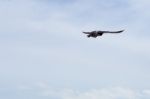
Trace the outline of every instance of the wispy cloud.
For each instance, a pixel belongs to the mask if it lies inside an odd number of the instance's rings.
[[[144,99],[142,98],[147,99],[149,99],[150,95],[149,94],[149,90],[136,90],[128,88],[120,87],[105,88],[97,89],[93,89],[84,91],[69,89],[56,89],[56,90],[52,88],[46,87],[48,88],[42,88],[41,90],[41,87],[34,87],[37,89],[31,88],[33,89],[29,89],[25,88],[25,89],[21,91],[22,90],[17,90],[20,92],[16,92],[23,97],[24,96],[29,97],[27,98],[34,97],[35,97],[39,99],[45,98],[48,99],[46,98],[61,99],[102,99],[100,98],[105,99]]]

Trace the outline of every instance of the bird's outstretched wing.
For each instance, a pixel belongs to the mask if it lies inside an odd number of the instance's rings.
[[[87,34],[91,34],[91,32],[83,32],[81,33]]]
[[[124,31],[125,30],[122,30],[118,31],[103,31],[103,33],[120,33]]]

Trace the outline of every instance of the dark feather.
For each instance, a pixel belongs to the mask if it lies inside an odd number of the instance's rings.
[[[122,30],[118,31],[103,31],[103,33],[120,33],[124,31],[125,30]]]
[[[82,32],[85,34],[91,34],[91,32]]]

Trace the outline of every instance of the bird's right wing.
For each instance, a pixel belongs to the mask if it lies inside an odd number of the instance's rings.
[[[118,31],[102,31],[105,33],[120,33],[124,31],[125,30],[122,30]]]

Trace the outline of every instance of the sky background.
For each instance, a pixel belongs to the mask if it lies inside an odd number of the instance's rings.
[[[149,11],[150,7],[150,0],[0,0],[0,99],[150,99],[150,32],[149,28],[150,24],[150,15]],[[112,34],[107,34],[97,38],[87,38],[81,31],[104,30],[121,30],[126,29],[123,33],[118,35]]]

